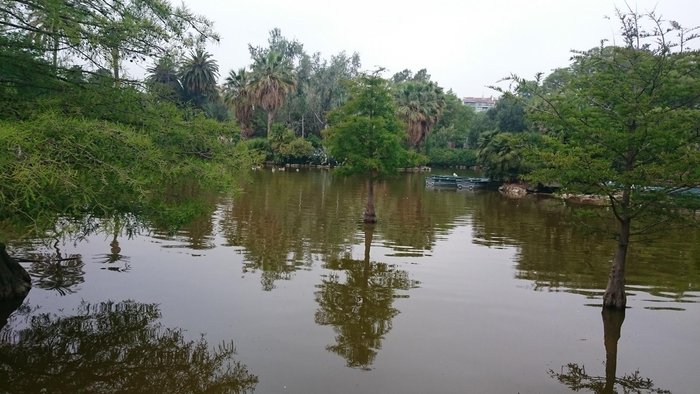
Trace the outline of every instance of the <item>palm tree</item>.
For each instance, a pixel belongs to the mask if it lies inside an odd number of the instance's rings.
[[[257,58],[253,66],[253,71],[250,86],[251,90],[250,92],[255,103],[259,104],[267,114],[267,136],[269,137],[274,116],[276,112],[282,105],[287,94],[294,90],[296,83],[293,73],[292,64],[279,53],[274,51],[271,51],[266,54]]]
[[[174,101],[179,101],[184,95],[184,90],[177,73],[176,64],[172,57],[166,55],[160,58],[155,65],[147,69],[148,72],[147,81],[154,90],[168,98]]]
[[[399,84],[396,91],[397,111],[401,118],[406,122],[409,146],[418,149],[427,135],[432,129],[439,119],[442,114],[446,104],[444,94],[441,88],[433,82],[410,80]]]
[[[190,57],[182,65],[180,69],[180,78],[186,97],[201,108],[209,98],[217,93],[216,85],[216,81],[219,75],[219,69],[216,61],[210,57],[213,56],[199,47],[195,52],[191,52]]]
[[[225,81],[224,88],[224,103],[234,110],[236,118],[240,124],[241,132],[241,138],[245,139],[252,135],[251,119],[254,109],[250,83],[251,73],[244,68],[240,68],[237,73],[232,69]]]

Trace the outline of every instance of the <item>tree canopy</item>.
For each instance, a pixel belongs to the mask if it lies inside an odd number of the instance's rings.
[[[561,183],[566,190],[576,193],[592,193],[607,197],[618,227],[612,231],[618,243],[610,282],[604,298],[604,306],[620,308],[625,307],[624,286],[624,265],[630,239],[635,236],[648,234],[667,225],[696,219],[692,211],[700,208],[699,199],[687,191],[700,183],[700,125],[700,52],[687,50],[687,42],[673,42],[670,34],[684,30],[678,24],[664,21],[652,13],[640,14],[631,12],[619,13],[625,46],[602,46],[586,51],[576,52],[572,64],[566,72],[562,71],[545,86],[540,78],[534,83],[520,80],[520,93],[535,96],[533,106],[535,123],[548,137],[537,151],[541,167],[532,174],[531,179]]]
[[[408,154],[401,144],[404,135],[401,124],[397,117],[393,99],[388,87],[388,82],[377,75],[363,75],[355,80],[350,86],[350,99],[330,116],[330,128],[325,131],[325,143],[330,153],[339,163],[339,172],[346,174],[362,174],[368,177],[368,199],[364,217],[365,222],[376,222],[376,216],[374,210],[373,183],[376,177],[395,173],[400,166],[408,164]]]

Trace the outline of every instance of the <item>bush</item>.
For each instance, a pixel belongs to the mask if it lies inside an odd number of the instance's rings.
[[[432,148],[428,154],[428,161],[430,165],[437,166],[467,166],[471,167],[476,165],[476,151],[469,149]]]

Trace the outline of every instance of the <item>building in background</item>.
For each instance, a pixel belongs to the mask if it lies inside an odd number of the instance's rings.
[[[476,112],[481,112],[486,111],[494,107],[497,101],[492,97],[487,98],[481,97],[482,98],[474,97],[464,97],[462,100],[464,105],[470,106],[474,108]]]

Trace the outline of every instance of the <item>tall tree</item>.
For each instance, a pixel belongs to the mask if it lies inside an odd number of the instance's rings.
[[[185,60],[180,69],[180,78],[187,98],[200,108],[217,93],[216,86],[216,81],[219,75],[219,70],[217,62],[213,59],[211,54],[199,48],[191,53],[189,58]]]
[[[267,113],[267,135],[269,138],[272,125],[276,111],[280,108],[284,101],[286,96],[295,88],[296,82],[291,62],[284,57],[282,53],[274,51],[269,52],[255,59],[250,87],[252,96],[257,104]]]
[[[687,42],[671,42],[671,33],[689,32],[674,22],[667,23],[652,13],[618,12],[625,46],[604,46],[583,52],[576,51],[569,78],[562,78],[558,89],[544,89],[539,82],[536,87],[521,80],[520,87],[539,99],[536,115],[540,128],[548,133],[549,141],[539,152],[544,168],[534,172],[533,179],[559,182],[569,191],[592,193],[607,196],[616,225],[616,229],[608,229],[617,241],[609,279],[602,305],[607,308],[624,308],[626,304],[625,287],[625,270],[629,245],[635,236],[648,234],[670,224],[698,220],[691,210],[700,208],[699,199],[686,191],[700,182],[700,51],[685,51]]]
[[[407,154],[401,144],[404,134],[400,122],[397,117],[393,99],[389,90],[387,81],[376,75],[364,75],[354,80],[350,87],[350,99],[341,107],[332,113],[330,119],[331,126],[327,130],[325,143],[331,154],[340,164],[339,171],[346,174],[362,174],[367,177],[368,193],[363,222],[370,223],[376,222],[374,203],[374,183],[377,177],[394,173],[403,164]]]
[[[147,69],[148,73],[146,80],[149,85],[151,90],[156,94],[161,95],[173,101],[178,101],[184,98],[184,89],[180,81],[175,60],[170,56],[163,56],[151,67]]]
[[[251,125],[253,112],[253,101],[250,82],[251,74],[245,68],[241,68],[237,71],[231,70],[226,78],[224,86],[224,100],[227,105],[234,110],[236,119],[239,123],[241,131],[241,139],[249,138],[252,134],[253,130]]]
[[[442,88],[433,82],[422,79],[415,79],[402,82],[395,87],[395,95],[397,103],[397,112],[406,123],[409,146],[416,149],[420,148],[425,139],[439,119],[445,107],[445,97]]]

